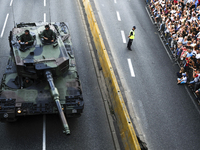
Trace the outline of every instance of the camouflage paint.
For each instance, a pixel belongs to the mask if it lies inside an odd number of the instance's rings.
[[[0,87],[0,121],[13,121],[18,117],[27,115],[50,114],[59,113],[54,100],[51,95],[49,85],[45,76],[45,72],[49,71],[52,73],[55,86],[58,90],[61,107],[64,109],[65,116],[72,117],[80,116],[83,110],[84,106],[82,95],[81,87],[73,54],[71,39],[69,31],[66,23],[62,22],[53,22],[49,24],[51,29],[56,33],[57,40],[56,47],[55,44],[47,45],[42,44],[42,41],[40,37],[41,32],[45,29],[44,26],[48,24],[42,22],[38,23],[23,23],[17,24],[17,27],[12,29],[9,38],[11,53],[5,73],[4,73]],[[18,42],[18,37],[23,34],[25,30],[29,30],[31,35],[35,36],[34,44],[29,49],[24,52],[20,50],[20,45]],[[21,109],[21,113],[16,112]]]

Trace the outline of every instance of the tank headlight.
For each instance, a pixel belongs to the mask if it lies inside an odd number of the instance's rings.
[[[20,114],[21,112],[20,108],[17,112],[18,113]]]
[[[62,110],[64,110],[64,108],[62,106]]]

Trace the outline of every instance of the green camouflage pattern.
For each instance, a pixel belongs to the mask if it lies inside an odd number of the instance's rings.
[[[46,70],[52,73],[54,84],[58,91],[61,106],[64,112],[66,117],[77,117],[82,113],[84,106],[82,95],[81,87],[75,61],[73,54],[71,39],[67,24],[63,22],[58,22],[46,23],[40,22],[38,23],[23,23],[17,24],[17,27],[13,28],[10,34],[9,39],[11,54],[6,68],[6,72],[4,73],[0,87],[0,121],[12,121],[21,116],[44,114],[51,114],[58,113],[58,111],[50,89],[49,84],[45,75]],[[29,30],[31,35],[34,37],[34,44],[24,51],[22,51],[18,42],[19,38],[24,32],[25,30]],[[42,43],[41,34],[47,24],[49,25],[56,35],[56,42],[48,45]]]

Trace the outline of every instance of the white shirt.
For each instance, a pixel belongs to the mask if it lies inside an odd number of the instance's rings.
[[[186,4],[187,3],[193,2],[193,0],[187,0]]]
[[[180,43],[183,41],[183,37],[179,37],[178,40],[179,44]]]
[[[200,53],[196,55],[196,59],[199,59],[200,57]]]
[[[174,13],[173,14],[177,12],[175,10],[171,10],[170,13]]]

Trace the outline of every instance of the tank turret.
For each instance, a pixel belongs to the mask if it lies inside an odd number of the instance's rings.
[[[63,22],[45,23],[40,22],[38,23],[20,23],[10,32],[9,41],[11,51],[5,73],[4,73],[0,87],[0,121],[13,121],[23,116],[45,114],[59,114],[66,134],[71,134],[65,117],[76,117],[80,116],[84,108],[84,104],[81,87],[73,53],[70,35],[67,24]],[[50,32],[46,31],[46,27],[49,27]]]

